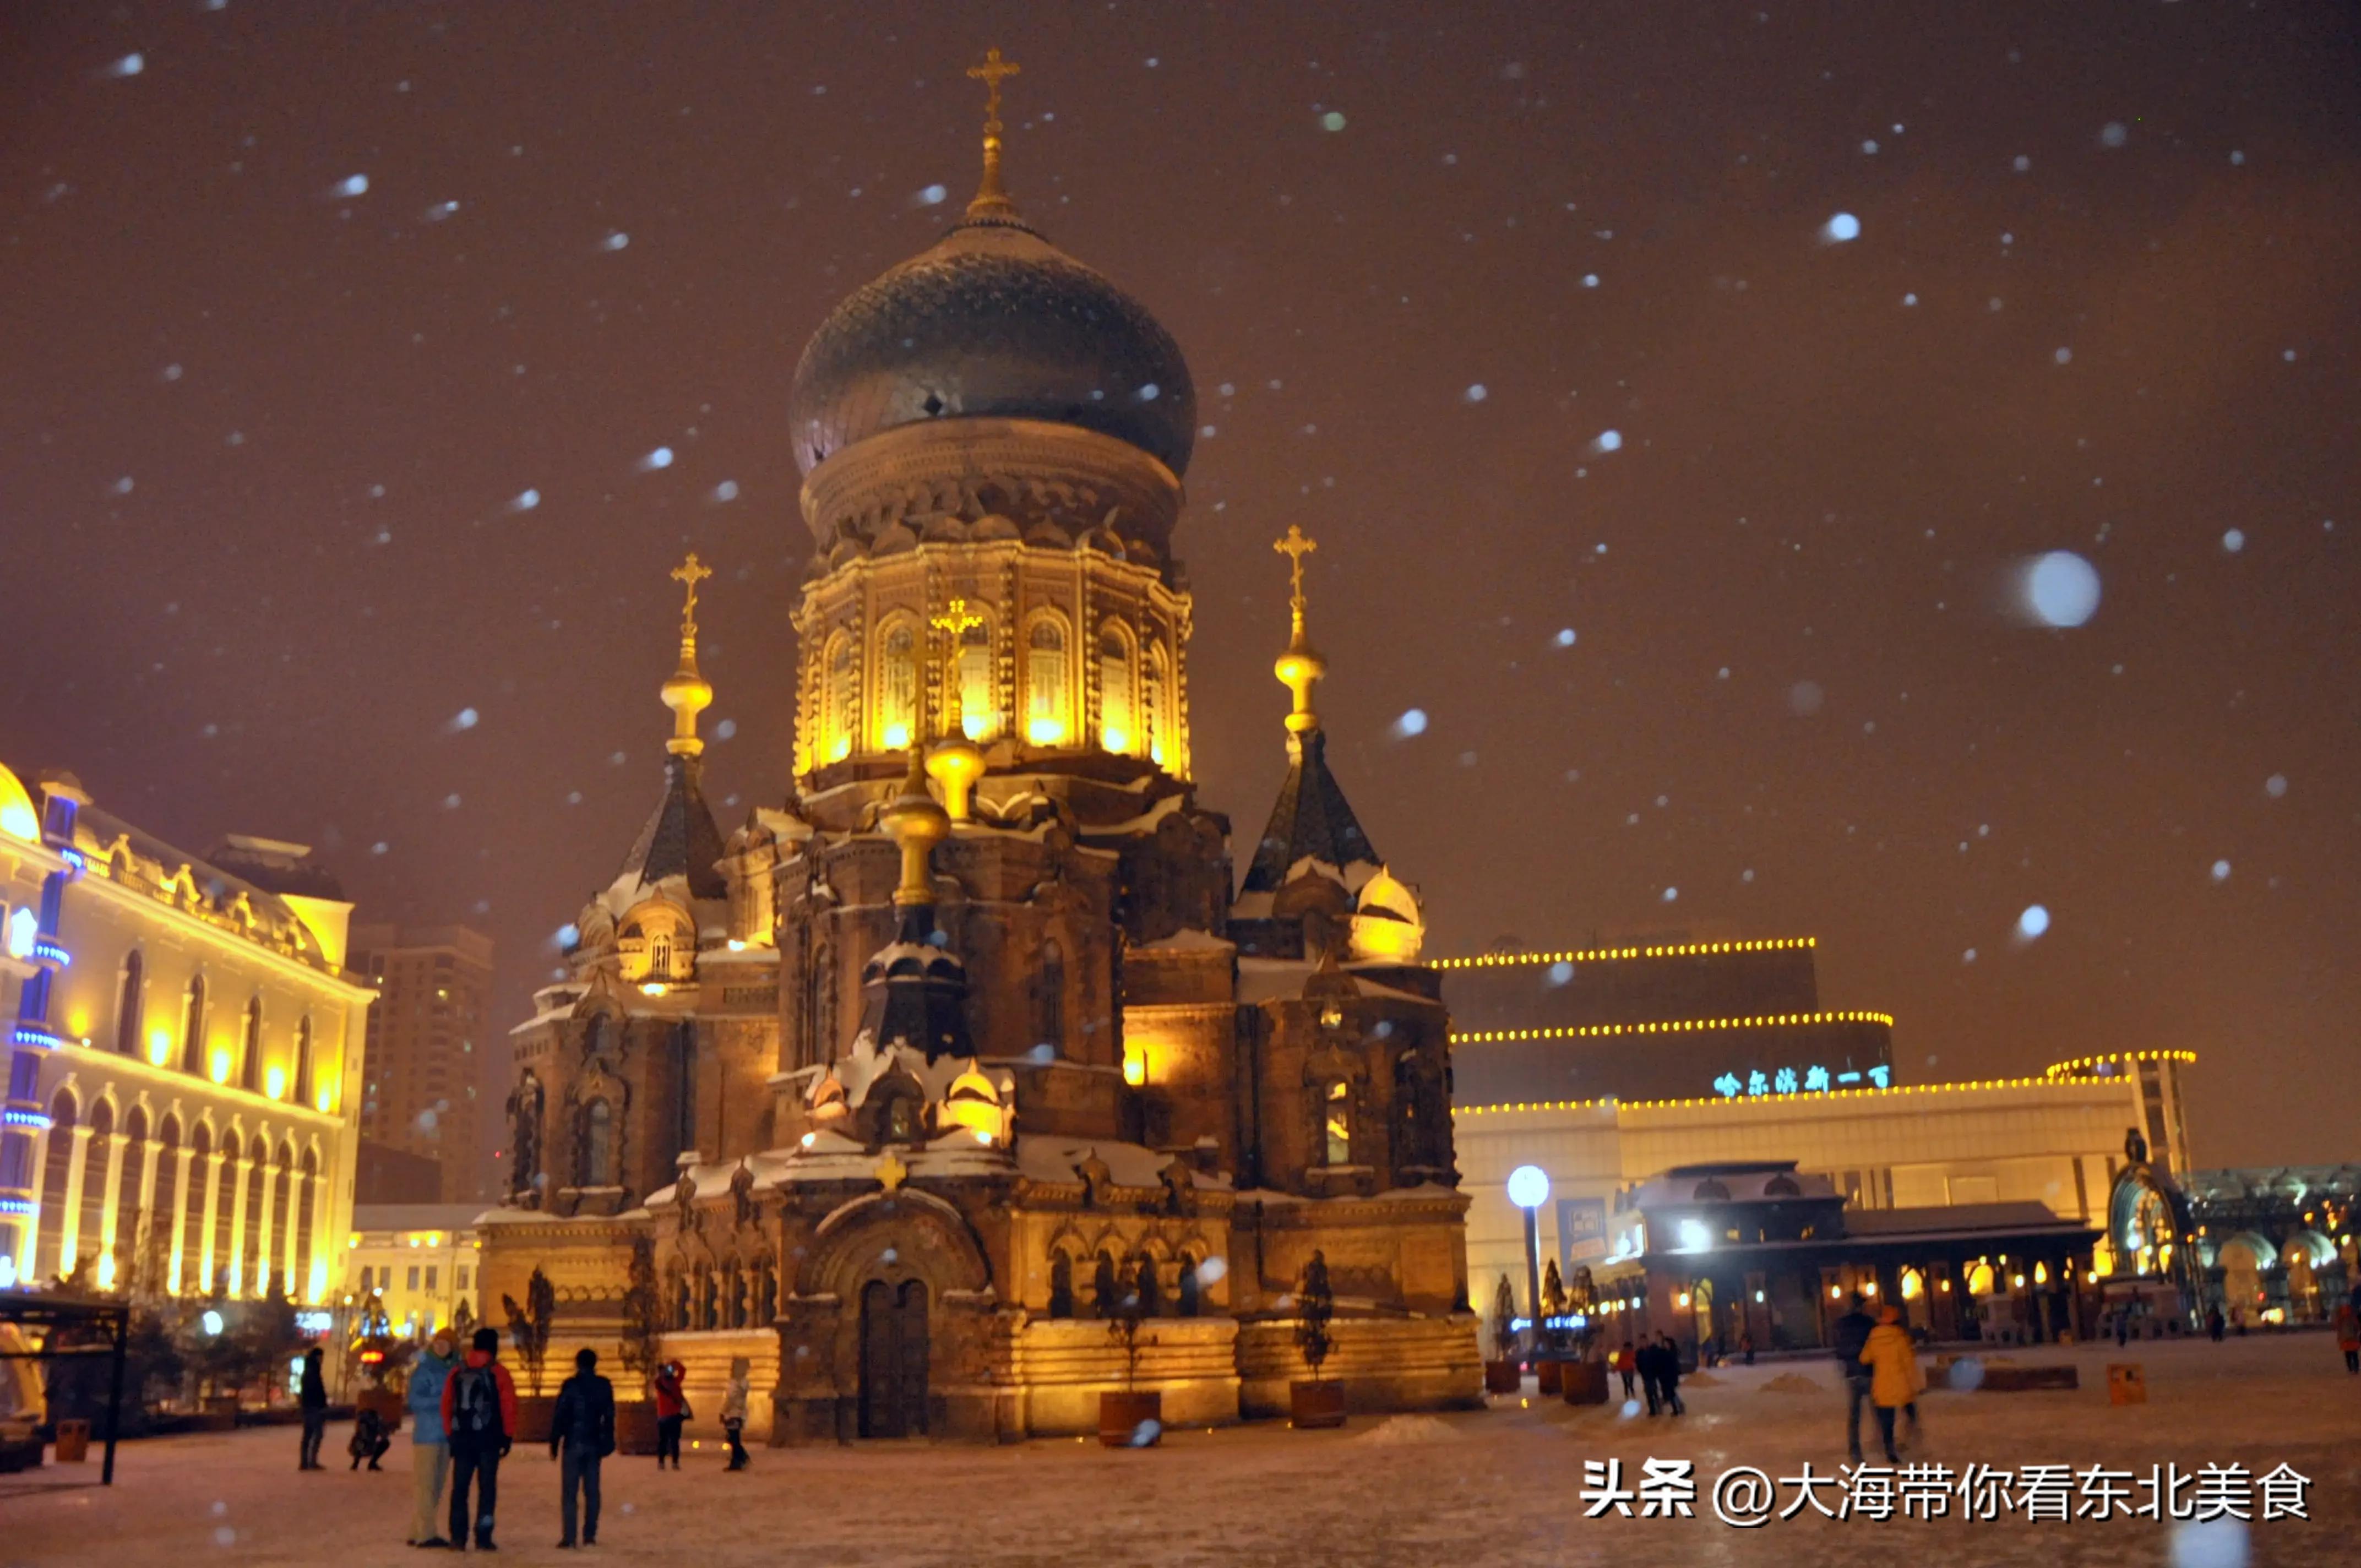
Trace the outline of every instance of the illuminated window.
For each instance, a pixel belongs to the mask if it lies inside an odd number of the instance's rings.
[[[138,948],[135,948],[126,956],[118,989],[115,1047],[119,1054],[132,1056],[139,1053],[144,985],[144,959]]]
[[[206,1003],[206,989],[203,974],[192,978],[185,992],[181,1033],[181,1064],[183,1070],[201,1075],[204,1074],[203,1045]]]
[[[918,729],[918,671],[916,632],[906,620],[888,626],[881,640],[879,738],[884,749],[899,750],[909,747]]]
[[[673,933],[668,927],[658,927],[648,938],[648,975],[653,980],[668,981],[673,975]]]
[[[961,728],[968,738],[980,742],[997,735],[1001,726],[993,674],[993,663],[989,627],[980,624],[965,628],[961,634],[956,670],[961,711]]]
[[[1071,1255],[1061,1251],[1054,1254],[1051,1260],[1048,1310],[1050,1318],[1058,1320],[1071,1319],[1073,1315],[1072,1264]]]
[[[1994,1282],[1993,1270],[1988,1263],[1979,1262],[1970,1266],[1967,1281],[1970,1292],[1980,1296],[1993,1292]]]
[[[1345,1166],[1352,1164],[1349,1087],[1345,1082],[1336,1080],[1328,1086],[1325,1093],[1324,1118],[1325,1160],[1329,1166]]]
[[[1200,1314],[1202,1293],[1198,1262],[1193,1255],[1184,1254],[1181,1257],[1177,1284],[1178,1313],[1181,1318],[1193,1318]]]
[[[577,1156],[577,1185],[598,1188],[615,1184],[612,1130],[613,1114],[610,1103],[602,1098],[591,1101],[582,1113]]]
[[[254,1091],[260,1091],[262,1065],[261,1057],[262,1005],[259,996],[251,998],[244,1014],[240,1048],[240,1067],[239,1088]]]
[[[1129,636],[1120,626],[1110,623],[1099,634],[1100,742],[1103,749],[1117,755],[1134,751],[1141,739],[1135,718],[1133,663]]]
[[[1038,745],[1054,746],[1065,743],[1070,730],[1068,667],[1064,628],[1055,618],[1045,617],[1036,621],[1028,632],[1026,674],[1027,740]]]
[[[1044,943],[1034,976],[1035,1032],[1036,1044],[1061,1053],[1064,1042],[1063,1005],[1066,979],[1062,947],[1053,938]]]
[[[1171,729],[1170,663],[1159,642],[1149,644],[1141,683],[1141,725],[1150,761],[1165,766],[1175,754]]]
[[[306,1015],[299,1020],[296,1034],[296,1065],[294,1099],[298,1104],[309,1107],[313,1104],[313,1036],[312,1020]]]
[[[824,671],[820,696],[820,746],[817,762],[825,763],[842,760],[852,751],[858,719],[859,696],[859,672],[853,641],[848,634],[839,631],[829,640],[823,663]]]

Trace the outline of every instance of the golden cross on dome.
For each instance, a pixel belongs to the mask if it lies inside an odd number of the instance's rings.
[[[983,213],[1006,213],[1015,211],[1001,183],[1002,126],[1002,82],[1022,71],[1017,63],[1005,60],[997,46],[988,49],[984,63],[966,69],[968,78],[983,82],[987,88],[986,117],[983,128],[983,172],[978,193],[968,208],[971,216]]]
[[[696,612],[698,583],[713,575],[712,571],[702,565],[697,555],[692,551],[687,555],[684,563],[669,574],[671,578],[686,585],[686,600],[684,608],[682,629],[685,640],[693,639],[697,633]]]
[[[953,598],[948,601],[943,612],[931,618],[929,623],[933,628],[948,632],[955,644],[961,633],[968,630],[984,624],[982,617],[968,610],[965,598]]]
[[[1300,617],[1305,604],[1302,589],[1302,557],[1317,550],[1316,541],[1302,533],[1298,525],[1290,524],[1287,535],[1274,543],[1274,550],[1290,557],[1290,609]]]
[[[885,1191],[890,1193],[900,1187],[908,1175],[907,1168],[896,1156],[893,1149],[888,1148],[874,1168],[874,1173]]]

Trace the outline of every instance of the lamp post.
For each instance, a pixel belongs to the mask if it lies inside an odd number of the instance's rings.
[[[1551,1185],[1545,1173],[1537,1167],[1526,1164],[1510,1172],[1507,1187],[1509,1200],[1524,1212],[1524,1236],[1529,1288],[1529,1320],[1533,1343],[1539,1343],[1542,1319],[1540,1252],[1537,1211],[1548,1199]]]

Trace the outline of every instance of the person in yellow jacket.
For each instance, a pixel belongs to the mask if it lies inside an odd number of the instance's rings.
[[[1911,1437],[1915,1443],[1919,1427],[1915,1400],[1925,1386],[1918,1364],[1916,1347],[1901,1323],[1900,1309],[1889,1304],[1881,1309],[1879,1324],[1871,1333],[1860,1355],[1860,1361],[1872,1369],[1871,1397],[1886,1459],[1892,1464],[1900,1461],[1894,1440],[1896,1410],[1907,1412]]]

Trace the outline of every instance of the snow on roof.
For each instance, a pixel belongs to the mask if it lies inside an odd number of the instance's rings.
[[[1026,1176],[1036,1181],[1067,1183],[1082,1179],[1077,1168],[1094,1155],[1108,1167],[1110,1178],[1118,1186],[1152,1189],[1161,1186],[1162,1172],[1178,1156],[1125,1142],[1048,1137],[1037,1135],[1019,1138],[1016,1162]],[[1230,1180],[1225,1175],[1191,1170],[1192,1186],[1226,1190]]]
[[[1130,950],[1134,952],[1224,950],[1235,951],[1235,944],[1199,928],[1184,927],[1167,936],[1137,946]]]

